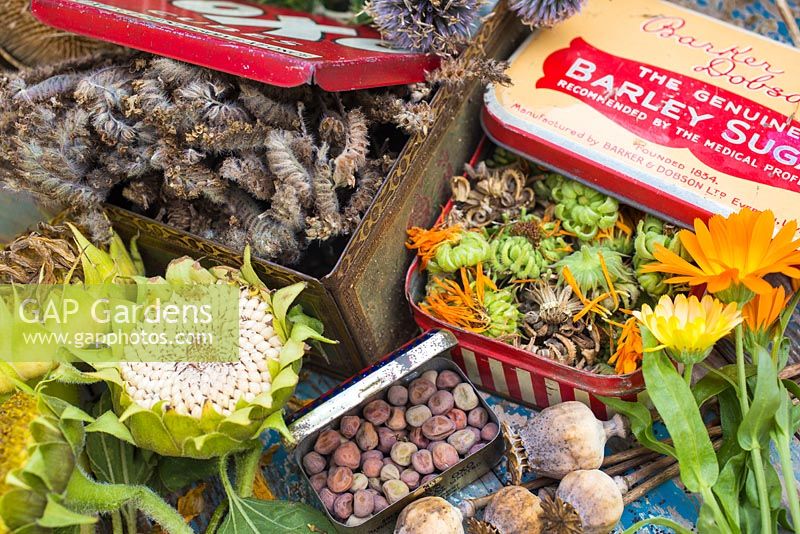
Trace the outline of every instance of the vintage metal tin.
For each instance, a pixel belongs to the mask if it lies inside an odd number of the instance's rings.
[[[470,383],[469,379],[453,361],[446,357],[457,341],[450,332],[443,330],[434,330],[427,332],[339,386],[293,416],[289,426],[290,431],[298,444],[293,452],[294,460],[301,468],[305,481],[310,485],[308,477],[302,467],[301,457],[313,449],[314,443],[320,432],[329,428],[337,428],[341,416],[358,414],[363,405],[381,396],[394,383],[407,383],[428,370],[452,370],[458,373],[464,382]],[[501,460],[504,450],[503,435],[499,434],[484,447],[395,503],[357,527],[347,527],[328,514],[337,531],[342,533],[381,534],[393,532],[397,517],[404,507],[413,501],[424,496],[438,496],[445,497],[466,486],[487,472]],[[486,402],[478,395],[482,407],[489,413],[490,421],[499,425],[499,421]],[[319,507],[324,510],[322,503],[318,502]]]
[[[432,225],[449,195],[447,181],[469,158],[482,135],[479,119],[483,88],[477,79],[461,87],[441,87],[431,103],[438,119],[426,134],[413,135],[407,142],[369,209],[330,271],[311,275],[270,262],[256,259],[254,267],[268,286],[277,288],[303,281],[308,286],[299,299],[303,306],[324,322],[327,336],[341,341],[338,345],[323,345],[324,354],[314,354],[308,363],[317,370],[343,378],[355,374],[375,358],[388,353],[419,332],[403,296],[403,281],[412,255],[404,246],[407,227]],[[142,252],[147,262],[155,267],[164,266],[177,255],[203,256],[209,262],[235,264],[241,261],[241,252],[201,237],[176,230],[153,220],[113,206],[108,206],[108,213],[114,225],[126,239],[139,233]],[[476,56],[507,57],[520,43],[526,34],[519,20],[501,2],[495,12],[488,18],[465,53],[467,58]]]
[[[448,324],[428,314],[419,305],[425,294],[426,276],[422,273],[419,258],[415,258],[406,274],[405,293],[415,320],[422,330],[446,329],[454,333],[459,345],[451,351],[453,361],[461,367],[473,383],[484,389],[519,403],[541,409],[567,401],[578,400],[589,406],[598,418],[605,419],[610,415],[605,404],[597,396],[617,397],[626,400],[636,400],[644,391],[644,382],[641,370],[625,375],[601,375],[574,368],[539,356],[488,337],[463,330]],[[474,167],[484,156],[490,144],[485,137],[479,144],[470,161]],[[452,202],[448,202],[439,217],[439,223],[446,217],[452,207]]]
[[[326,17],[240,0],[213,1],[175,0],[168,2],[161,0],[32,0],[31,12],[44,23],[67,31],[196,64],[274,85],[286,87],[314,83],[329,91],[341,91],[419,82],[425,80],[425,72],[435,69],[439,62],[437,57],[388,48],[381,40],[378,32],[367,26],[348,25]]]
[[[663,217],[684,224],[713,213],[728,214],[744,206],[773,210],[779,220],[795,219],[800,198],[800,123],[797,118],[800,92],[799,50],[661,0],[590,0],[581,14],[553,28],[535,32],[513,56],[509,70],[514,85],[488,89],[482,119],[488,135],[499,144]]]

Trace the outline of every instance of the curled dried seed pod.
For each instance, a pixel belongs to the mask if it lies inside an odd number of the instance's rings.
[[[224,178],[234,182],[258,200],[269,200],[275,191],[274,176],[259,156],[253,152],[240,157],[229,157],[224,160],[220,168],[220,175]]]
[[[292,189],[295,193],[298,201],[303,206],[309,206],[312,195],[311,179],[307,171],[295,156],[290,146],[294,136],[288,132],[274,130],[269,133],[266,144],[269,167],[276,176],[277,181]],[[277,200],[273,197],[273,204]],[[276,187],[276,197],[278,192]]]
[[[368,128],[365,116],[360,109],[355,109],[348,112],[346,117],[347,131],[347,139],[344,149],[340,155],[335,158],[334,163],[333,180],[336,187],[348,186],[353,187],[356,183],[355,173],[361,169],[366,163],[366,159],[369,146]]]
[[[367,211],[381,186],[385,178],[379,164],[374,161],[368,163],[366,167],[357,174],[357,185],[356,190],[350,198],[343,212],[345,223],[344,232],[347,233],[353,232],[360,223],[362,215]]]
[[[301,119],[296,108],[292,105],[277,101],[262,92],[259,86],[248,82],[240,83],[240,99],[245,108],[255,117],[262,122],[273,127],[286,130],[298,130],[301,125]]]
[[[320,139],[335,149],[343,150],[347,140],[345,123],[337,113],[326,112],[323,116],[320,122],[319,128]]]
[[[342,216],[339,211],[339,201],[334,186],[331,167],[327,159],[327,145],[323,144],[318,150],[312,181],[312,186],[314,197],[315,216],[307,219],[306,237],[311,240],[326,240],[340,233],[342,228]]]

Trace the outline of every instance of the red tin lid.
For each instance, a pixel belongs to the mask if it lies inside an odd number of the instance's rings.
[[[381,42],[379,33],[367,26],[349,26],[328,18],[271,6],[258,5],[239,0],[32,0],[31,8],[34,15],[44,23],[60,29],[161,55],[286,88],[312,82],[329,91],[341,91],[419,82],[424,80],[425,72],[437,68],[437,57],[390,49]]]
[[[582,14],[554,28],[536,33],[513,55],[509,73],[515,85],[487,89],[482,119],[487,132],[494,141],[650,212],[684,224],[713,213],[727,214],[746,206],[761,210],[772,209],[780,221],[800,218],[800,69],[800,51],[661,0],[591,0]]]

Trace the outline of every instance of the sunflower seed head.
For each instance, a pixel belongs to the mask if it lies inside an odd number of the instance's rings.
[[[267,369],[269,360],[278,361],[282,343],[273,326],[268,302],[247,288],[243,288],[240,293],[239,305],[240,319],[239,344],[239,359],[235,362],[125,362],[120,365],[120,372],[128,393],[135,402],[148,409],[163,401],[163,409],[174,409],[179,414],[200,418],[206,403],[224,417],[234,412],[239,401],[251,402],[258,396],[271,390],[271,376]]]

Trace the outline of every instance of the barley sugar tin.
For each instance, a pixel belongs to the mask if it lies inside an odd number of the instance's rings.
[[[689,225],[695,217],[731,213],[747,205],[757,210],[772,209],[779,220],[796,219],[800,185],[800,51],[661,0],[591,0],[581,14],[556,27],[534,33],[513,56],[509,72],[514,84],[487,90],[482,120],[488,135],[499,144],[666,218]]]

